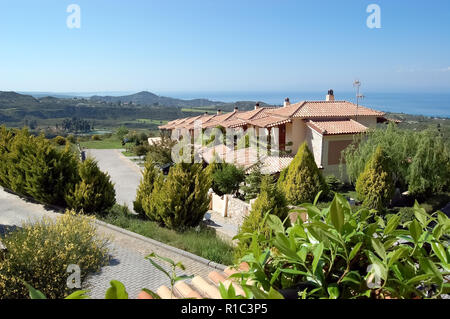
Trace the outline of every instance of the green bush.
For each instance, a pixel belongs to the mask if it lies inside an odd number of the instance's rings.
[[[245,194],[245,200],[249,201],[250,200],[256,198],[260,192],[261,184],[263,176],[261,172],[261,166],[262,166],[261,162],[256,163],[251,169],[250,174],[246,175],[245,180],[245,184],[242,188],[242,190]]]
[[[226,163],[220,164],[214,164],[218,167],[212,172],[212,188],[214,192],[220,196],[227,194],[235,194],[239,189],[240,184],[244,181],[245,177],[245,173],[243,169],[237,167],[232,164]]]
[[[239,230],[239,234],[243,235],[248,233],[252,233],[256,230],[266,238],[270,237],[271,231],[264,223],[264,218],[267,213],[277,216],[283,220],[286,219],[289,210],[287,206],[287,201],[284,195],[275,184],[271,176],[263,176],[261,184],[261,191],[255,202],[253,204],[250,213],[245,219]],[[237,260],[244,255],[250,244],[251,240],[247,239],[248,240],[240,240],[235,250],[235,259]]]
[[[61,146],[66,145],[66,139],[64,137],[60,136],[56,136],[53,140],[54,141],[56,145],[60,145]]]
[[[87,214],[98,213],[103,213],[110,209],[116,203],[114,186],[111,181],[109,175],[100,170],[95,160],[89,158],[79,165],[79,175],[81,179],[79,183],[75,187],[74,191],[69,193],[66,198],[69,207],[77,211],[82,211]]]
[[[78,160],[67,144],[64,150],[59,150],[48,140],[42,135],[35,137],[30,135],[26,129],[20,130],[8,130],[3,127],[0,132],[0,181],[1,185],[23,195],[32,197],[37,200],[44,203],[65,206],[65,197],[74,187],[79,180],[77,169]]]
[[[325,177],[325,180],[329,190],[331,190],[335,192],[338,192],[342,190],[343,184],[336,176],[333,175],[329,175]]]
[[[77,142],[75,136],[73,134],[69,134],[66,139],[68,141],[73,144],[75,144]]]
[[[92,135],[91,138],[91,140],[96,141],[101,141],[102,139],[101,135]]]
[[[151,196],[154,203],[157,214],[157,218],[163,226],[173,229],[183,229],[187,227],[194,227],[198,225],[203,218],[208,209],[210,200],[208,194],[211,182],[210,177],[205,170],[203,170],[201,164],[179,163],[171,168],[167,177],[163,184],[155,183],[154,189]]]
[[[367,164],[365,169],[357,180],[356,187],[356,191],[360,200],[362,201],[365,207],[376,209],[380,211],[383,211],[393,197],[395,189],[390,168],[390,160],[387,155],[381,147],[378,147],[370,160]]]
[[[286,171],[282,172],[280,177],[279,184],[286,195],[286,196],[290,204],[297,205],[306,202],[312,202],[317,194],[321,191],[324,196],[329,192],[325,181],[315,162],[313,154],[310,151],[305,141],[299,148],[295,157],[288,167]]]
[[[419,197],[427,197],[431,194],[435,194],[444,191],[450,187],[450,149],[439,131],[434,129],[429,129],[422,131],[415,131],[399,128],[397,125],[390,123],[386,129],[375,129],[356,137],[354,143],[349,146],[344,152],[345,166],[347,174],[351,182],[355,183],[359,176],[364,170],[367,163],[373,155],[377,147],[381,146],[390,157],[390,171],[394,173],[392,177],[396,186],[402,190],[407,190],[413,195]]]
[[[142,180],[141,181],[137,193],[135,201],[133,202],[134,210],[142,219],[146,216],[150,219],[155,221],[159,220],[156,211],[154,203],[152,199],[152,193],[156,182],[159,187],[163,181],[161,179],[162,175],[160,171],[156,168],[154,163],[149,159],[145,162],[145,167]]]
[[[238,239],[243,240],[250,238],[252,242],[241,261],[247,261],[250,269],[236,277],[242,283],[251,280],[255,283],[246,287],[258,298],[268,292],[292,288],[295,298],[321,299],[325,298],[336,299],[396,298],[400,299],[417,298],[441,298],[450,292],[450,288],[444,277],[449,275],[450,263],[450,256],[447,243],[450,232],[450,219],[440,211],[430,215],[416,203],[414,207],[414,219],[401,225],[399,214],[389,216],[386,220],[365,207],[354,213],[344,196],[336,194],[331,204],[321,211],[313,204],[302,204],[308,213],[308,223],[304,223],[299,219],[292,226],[286,225],[276,216],[268,216],[266,223],[274,235],[268,238],[261,234],[259,228],[255,228],[248,236]]]
[[[106,263],[108,255],[108,240],[99,236],[91,218],[77,215],[73,212],[68,212],[55,220],[46,218],[36,223],[27,223],[21,228],[6,234],[1,243],[6,247],[6,251],[0,259],[0,299],[28,298],[28,291],[22,281],[25,281],[52,299],[64,297],[71,292],[67,285],[67,279],[70,274],[67,270],[68,266],[72,264],[80,266],[82,281],[89,273],[97,271]]]

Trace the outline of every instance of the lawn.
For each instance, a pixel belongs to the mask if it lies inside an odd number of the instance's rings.
[[[80,141],[80,143],[81,147],[89,149],[118,149],[125,148],[122,144],[120,140],[114,135],[111,136],[106,138],[102,137],[102,140],[96,141],[90,139],[85,141]]]
[[[208,228],[204,226],[200,226],[196,228],[191,228],[181,232],[176,231],[161,227],[157,223],[147,220],[143,220],[129,213],[127,209],[117,204],[106,217],[98,216],[99,219],[103,221],[153,239],[189,252],[220,264],[229,265],[233,264],[233,248],[231,244],[218,237],[213,229]]]

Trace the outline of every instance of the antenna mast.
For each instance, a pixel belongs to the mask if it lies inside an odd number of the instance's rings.
[[[357,90],[356,95],[357,108],[356,109],[356,120],[358,119],[358,115],[359,101],[360,98],[364,98],[364,97],[361,93],[360,95],[360,90],[361,82],[359,80],[355,80],[353,84],[353,85],[356,89]]]

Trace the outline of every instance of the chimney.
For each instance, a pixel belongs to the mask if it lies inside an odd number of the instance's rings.
[[[238,107],[236,105],[234,108],[234,112],[238,112]]]
[[[256,110],[257,109],[260,107],[260,103],[258,101],[255,105],[254,109]]]
[[[284,105],[284,107],[286,107],[290,105],[290,101],[289,98],[285,98]]]
[[[217,115],[221,115],[222,113],[221,109],[218,109],[217,111]]]
[[[204,111],[204,116],[208,115],[208,111],[206,111],[205,113]]]
[[[326,96],[326,101],[335,101],[334,93],[332,89],[330,89],[329,91],[328,89],[328,94]]]

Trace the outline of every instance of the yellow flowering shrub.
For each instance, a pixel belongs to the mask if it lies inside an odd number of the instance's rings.
[[[7,250],[0,255],[0,299],[27,298],[28,291],[22,281],[24,280],[34,287],[42,292],[49,298],[62,298],[69,294],[72,290],[67,287],[67,280],[71,273],[67,271],[68,265],[75,264],[81,268],[81,281],[91,272],[97,271],[107,263],[109,239],[98,235],[97,230],[93,222],[93,218],[77,214],[73,211],[67,211],[65,214],[54,219],[46,217],[35,223],[27,222],[20,228],[5,235],[2,241]]]

